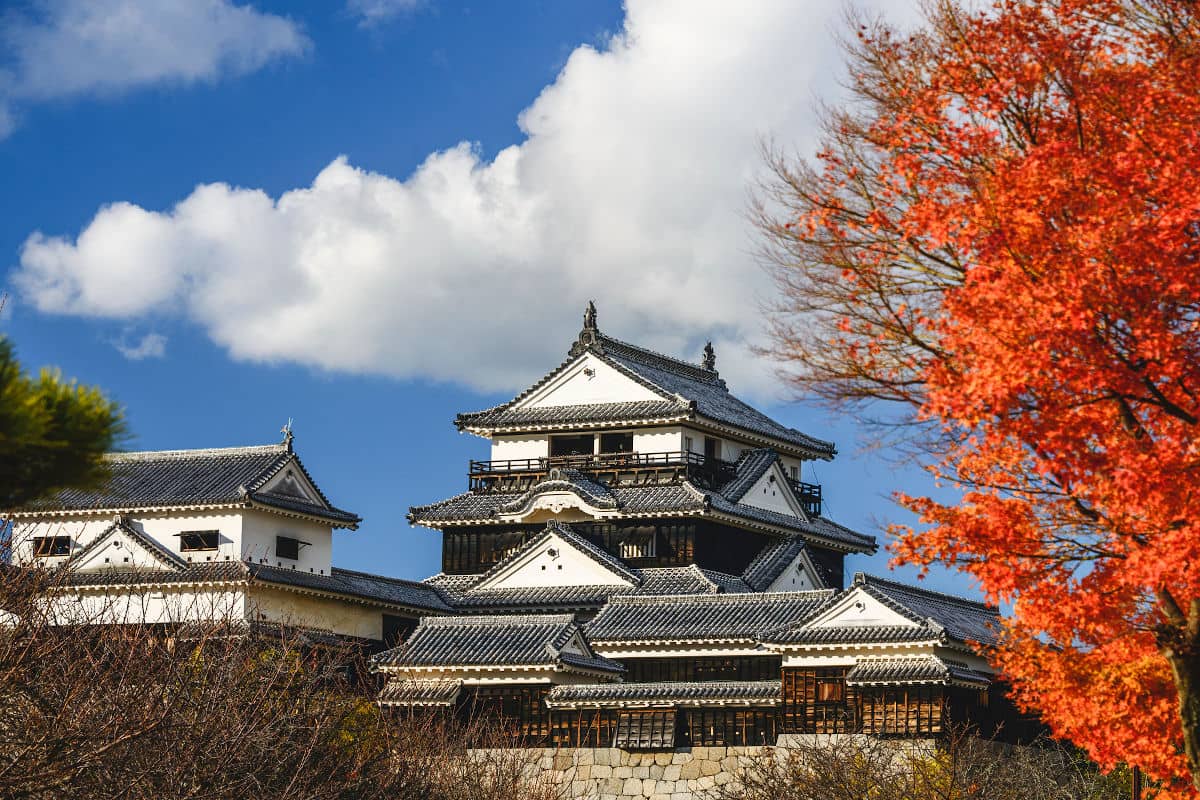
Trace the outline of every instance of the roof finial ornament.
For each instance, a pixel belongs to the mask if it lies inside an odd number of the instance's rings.
[[[714,372],[716,371],[716,358],[714,349],[711,341],[706,343],[703,352],[702,365],[706,370]]]
[[[600,345],[599,338],[600,334],[597,325],[597,313],[594,300],[589,300],[583,316],[583,327],[576,341],[572,346],[569,353],[570,357],[576,357],[589,349],[598,349]]]
[[[281,428],[280,432],[284,437],[284,443],[287,447],[289,453],[293,451],[293,442],[294,438],[293,427],[293,420],[290,416],[285,425]]]

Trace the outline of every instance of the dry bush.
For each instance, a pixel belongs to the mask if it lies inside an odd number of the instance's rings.
[[[53,572],[0,565],[0,797],[34,800],[69,797],[138,800],[216,800],[220,798],[337,799],[503,800],[551,796],[546,789],[523,779],[519,753],[489,755],[483,762],[466,759],[464,742],[485,740],[489,733],[482,725],[467,731],[454,722],[415,717],[397,719],[382,715],[373,701],[374,690],[356,649],[325,643],[317,647],[304,633],[284,628],[248,630],[244,623],[226,620],[167,626],[115,620],[129,609],[117,595],[109,606],[71,606],[72,600],[48,601],[61,589]],[[62,624],[65,606],[75,624]]]
[[[958,731],[945,739],[936,747],[923,748],[910,742],[855,736],[844,736],[767,751],[739,773],[737,783],[715,788],[711,794],[714,800],[930,800],[1118,800],[1129,795],[1128,781],[1121,775],[1105,776],[1074,748],[1047,740],[1031,746],[1003,745]]]

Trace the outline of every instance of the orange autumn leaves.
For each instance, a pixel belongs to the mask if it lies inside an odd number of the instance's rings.
[[[786,224],[764,223],[784,298],[774,322],[778,354],[797,364],[796,381],[834,401],[900,400],[933,429],[926,441],[935,474],[966,488],[961,502],[950,506],[927,498],[900,498],[922,517],[921,530],[897,529],[896,554],[910,562],[948,561],[975,576],[991,597],[1016,603],[998,659],[1022,702],[1106,766],[1132,762],[1168,784],[1164,796],[1195,797],[1183,744],[1186,727],[1162,643],[1181,624],[1164,613],[1163,595],[1185,610],[1200,593],[1200,499],[1197,477],[1200,429],[1200,9],[1181,1],[1060,0],[1056,2],[999,2],[982,12],[935,4],[924,27],[909,36],[866,24],[850,52],[855,102],[831,115],[818,169],[773,164],[791,214]],[[804,316],[822,340],[807,339],[789,316]]]

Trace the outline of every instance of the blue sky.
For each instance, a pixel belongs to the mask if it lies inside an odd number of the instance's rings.
[[[209,447],[272,442],[286,419],[294,418],[298,450],[332,500],[366,518],[360,531],[337,534],[335,558],[344,567],[419,578],[438,568],[438,536],[407,525],[406,509],[464,490],[466,461],[486,454],[485,441],[455,432],[453,414],[499,403],[558,363],[577,331],[584,302],[596,298],[602,330],[691,359],[708,338],[716,343],[720,369],[735,390],[786,423],[839,443],[841,457],[815,466],[833,519],[866,532],[901,515],[886,498],[893,489],[928,490],[923,474],[895,466],[848,421],[797,402],[751,349],[763,336],[760,310],[771,288],[753,258],[754,238],[744,216],[764,137],[809,153],[814,142],[813,103],[837,96],[839,2],[790,3],[606,2],[479,4],[419,0],[244,4],[207,0],[174,8],[148,0],[51,0],[14,5],[0,19],[0,246],[9,297],[2,325],[29,366],[54,365],[70,376],[105,387],[126,407],[136,449]],[[969,592],[965,579],[935,571],[929,582],[934,588]],[[887,556],[852,558],[849,569],[884,571]]]

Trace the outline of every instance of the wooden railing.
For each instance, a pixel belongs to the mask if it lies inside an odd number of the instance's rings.
[[[685,451],[648,453],[627,452],[554,456],[534,458],[482,461],[471,460],[469,467],[469,486],[472,491],[522,491],[542,479],[554,468],[576,469],[609,485],[658,484],[674,482],[685,478],[695,480],[708,488],[717,488],[732,479],[737,471],[733,463],[707,458],[702,454]]]
[[[793,480],[791,484],[799,499],[806,514],[810,516],[820,516],[822,511],[822,491],[820,485]]]

